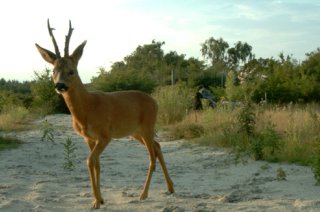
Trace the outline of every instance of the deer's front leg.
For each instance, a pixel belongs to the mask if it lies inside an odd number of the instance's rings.
[[[87,165],[90,177],[92,191],[94,198],[93,205],[92,203],[92,208],[96,209],[100,208],[100,204],[104,202],[101,196],[100,187],[100,166],[99,157],[102,152],[106,146],[109,142],[109,140],[98,140],[95,144],[87,160]]]

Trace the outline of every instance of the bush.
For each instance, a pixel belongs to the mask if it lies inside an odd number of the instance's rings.
[[[2,111],[0,114],[0,130],[16,130],[24,128],[24,123],[27,119],[29,114],[30,114],[28,110],[24,107],[23,106],[7,105]]]
[[[45,115],[55,113],[68,113],[68,110],[62,97],[62,96],[55,93],[54,88],[55,87],[50,75],[50,71],[51,70],[47,69],[40,73],[36,72],[35,73],[35,82],[33,83],[31,87],[32,95],[34,100],[33,103],[33,107],[41,111],[42,115]]]
[[[180,123],[176,125],[171,127],[170,130],[171,131],[172,139],[192,139],[200,137],[203,135],[204,135],[204,129],[202,125],[195,123]]]
[[[137,73],[123,72],[106,72],[102,67],[100,75],[97,77],[92,79],[92,84],[94,88],[102,91],[109,92],[115,91],[130,90],[139,90],[148,93],[152,93],[156,85],[152,80],[146,79],[140,76],[140,78]]]
[[[23,105],[23,101],[19,98],[17,94],[15,94],[10,91],[7,91],[3,90],[1,91],[0,92],[0,112],[2,112],[8,108],[8,106],[17,105],[21,106]]]
[[[173,86],[166,86],[160,87],[153,93],[153,97],[157,100],[159,106],[158,121],[162,124],[172,124],[183,120],[187,113],[190,108],[192,108],[192,101],[193,96],[191,90],[187,88],[186,84],[180,83],[182,84],[177,84]]]
[[[257,134],[252,140],[250,146],[251,153],[252,153],[255,160],[262,160],[277,161],[278,159],[276,155],[282,148],[284,143],[283,143],[281,138],[279,134],[275,131],[275,125],[273,124],[269,121],[265,128],[261,131],[257,133]]]
[[[255,121],[256,117],[255,113],[254,108],[249,99],[245,104],[243,108],[241,110],[238,116],[238,120],[240,125],[240,131],[244,133],[249,137],[253,136],[255,132]]]

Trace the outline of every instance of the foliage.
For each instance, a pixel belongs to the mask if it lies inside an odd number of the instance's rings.
[[[92,81],[93,86],[97,89],[105,91],[129,90],[141,90],[150,94],[158,86],[164,86],[178,82],[186,82],[192,84],[194,79],[205,69],[204,62],[192,57],[186,60],[185,55],[172,51],[166,54],[165,55],[162,49],[164,42],[157,42],[153,40],[151,44],[146,44],[142,46],[138,46],[134,52],[127,56],[121,61],[116,62],[111,66],[111,70],[107,71],[104,67],[100,67],[100,72],[98,76],[93,78]],[[172,81],[172,72],[174,72],[174,78]]]
[[[96,89],[108,92],[112,91],[131,90],[138,90],[143,91],[147,93],[152,93],[152,92],[155,88],[155,83],[152,81],[143,79],[143,78],[138,76],[138,75],[131,73],[130,71],[126,72],[118,71],[120,72],[106,72],[104,68],[100,68],[100,73],[98,77],[92,79],[92,83],[93,85]]]
[[[253,59],[252,48],[248,43],[239,41],[233,45],[235,46],[234,47],[230,47],[228,43],[221,38],[217,39],[213,37],[208,38],[202,45],[201,43],[201,51],[203,56],[208,60],[209,60],[212,66],[220,65],[221,66],[223,64],[230,69],[236,70],[239,66],[241,62],[244,64],[252,59]]]
[[[67,107],[66,106],[62,97],[54,92],[54,84],[51,78],[49,69],[47,69],[42,72],[35,72],[35,81],[32,85],[31,88],[33,99],[33,107],[38,108],[42,111],[43,115],[54,113],[67,113],[68,111]]]
[[[249,139],[249,137],[253,137],[255,134],[255,129],[256,117],[253,105],[251,102],[252,101],[247,101],[241,109],[239,114],[237,118],[239,122],[239,132],[243,132]]]
[[[277,60],[272,58],[268,59],[254,59],[245,64],[243,68],[240,71],[238,76],[241,83],[240,87],[247,86],[252,90],[252,100],[259,102],[267,96],[268,102],[275,103],[303,102],[318,101],[320,92],[319,81],[316,74],[319,67],[316,62],[312,62],[318,53],[313,53],[309,54],[309,58],[300,65],[293,57],[288,55],[286,58],[282,52]]]
[[[176,136],[175,131],[177,125],[178,129],[178,136],[183,134],[181,129],[189,129],[183,126],[197,125],[197,128],[203,128],[203,134],[191,141],[200,144],[230,148],[238,156],[249,155],[258,160],[266,160],[272,162],[278,162],[280,161],[305,165],[312,165],[316,160],[316,156],[319,157],[320,153],[315,153],[316,147],[319,140],[320,106],[316,104],[310,105],[293,105],[290,107],[281,107],[277,106],[271,107],[261,107],[257,105],[254,106],[255,122],[249,121],[248,124],[241,124],[239,121],[240,114],[243,113],[244,108],[236,108],[232,110],[221,108],[206,110],[199,113],[189,113],[183,120],[172,127],[172,134]],[[249,130],[249,137],[246,131],[241,129],[247,129],[242,125],[254,125],[254,130]],[[243,120],[251,120],[250,118]]]
[[[3,91],[9,91],[13,93],[25,94],[29,94],[31,91],[31,82],[28,81],[20,82],[16,80],[10,80],[6,81],[5,79],[1,78],[0,81],[0,90]]]
[[[181,122],[170,127],[170,129],[171,139],[175,140],[180,139],[192,139],[200,137],[204,135],[204,128],[202,125],[195,123]]]
[[[277,173],[276,177],[278,181],[282,181],[286,180],[286,175],[285,171],[281,168],[279,168],[277,169]]]
[[[227,76],[226,80],[225,89],[226,96],[229,101],[237,101],[242,100],[244,95],[243,91],[240,86],[237,86],[236,72],[230,71]]]
[[[44,142],[49,142],[53,143],[55,142],[54,137],[54,130],[53,125],[46,120],[42,123],[41,129],[42,133],[41,141]]]
[[[18,147],[21,143],[21,141],[14,139],[6,137],[4,137],[0,136],[0,151],[10,149],[14,149]]]
[[[194,87],[198,87],[202,86],[209,87],[224,87],[225,78],[225,74],[212,68],[209,68],[191,76],[191,77],[189,80],[191,86]]]
[[[68,137],[63,145],[64,145],[64,166],[63,164],[64,169],[71,171],[75,168],[74,164],[73,160],[74,162],[75,155],[74,151],[77,149],[75,145],[70,137]]]
[[[153,93],[153,97],[157,100],[159,107],[158,117],[158,121],[162,124],[170,124],[178,122],[182,120],[185,116],[187,112],[192,106],[192,94],[191,90],[187,88],[187,87],[184,83],[180,83],[173,86],[165,86],[157,88],[155,92]]]
[[[20,130],[25,128],[26,127],[25,124],[27,121],[30,114],[29,110],[22,106],[18,106],[11,104],[7,105],[6,105],[0,114],[0,130],[7,130],[5,131],[12,130]]]
[[[255,160],[262,160],[277,161],[276,153],[279,153],[284,144],[280,136],[275,130],[275,125],[273,124],[269,121],[266,126],[263,130],[257,133],[257,134],[252,141],[250,145],[251,151],[253,155]]]

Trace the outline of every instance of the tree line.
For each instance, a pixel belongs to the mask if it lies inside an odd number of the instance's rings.
[[[267,100],[272,103],[305,102],[318,102],[320,98],[320,48],[306,54],[306,60],[299,62],[291,55],[279,54],[277,58],[256,58],[251,45],[246,42],[239,41],[231,45],[222,38],[210,37],[201,44],[200,49],[203,59],[191,57],[172,51],[165,53],[163,49],[165,42],[153,40],[150,44],[140,45],[130,54],[120,61],[114,62],[109,70],[105,67],[100,67],[98,76],[92,78],[90,88],[106,91],[131,90],[141,90],[151,94],[156,88],[174,83],[183,83],[189,88],[195,91],[201,86],[209,87],[217,99],[225,98],[231,101],[241,101],[247,97],[256,102]],[[41,72],[35,72],[35,77],[33,81],[19,82],[14,80],[8,81],[0,78],[0,110],[7,104],[21,104],[28,108],[31,107],[45,105],[49,113],[65,111],[62,99],[54,93],[53,85],[50,75],[50,70],[45,70]]]
[[[192,57],[188,58],[183,54],[179,54],[175,51],[171,51],[165,54],[162,48],[165,43],[153,40],[150,44],[138,46],[136,50],[122,60],[114,63],[109,71],[101,66],[99,76],[92,78],[92,85],[97,89],[107,91],[133,89],[142,90],[151,94],[156,87],[167,85],[172,83],[172,73],[174,72],[175,78],[175,82],[184,82],[190,87],[196,89],[200,86],[210,87],[217,98],[223,97],[230,100],[239,101],[248,96],[254,101],[258,102],[264,99],[272,103],[305,102],[317,102],[320,98],[320,50],[319,48],[312,52],[306,54],[306,59],[301,62],[297,61],[292,55],[286,55],[279,53],[278,58],[256,58],[252,51],[253,47],[246,42],[239,41],[233,45],[229,45],[223,38],[216,39],[210,36],[201,46],[200,50],[204,60]]]

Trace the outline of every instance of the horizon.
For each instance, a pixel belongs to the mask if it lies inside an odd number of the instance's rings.
[[[71,52],[84,40],[88,41],[78,67],[80,77],[84,83],[90,82],[91,78],[98,75],[99,67],[105,67],[108,71],[111,64],[118,61],[122,61],[124,57],[130,54],[140,45],[149,44],[153,40],[166,42],[162,49],[166,52],[175,51],[179,54],[185,54],[187,58],[192,57],[204,60],[200,53],[201,45],[209,37],[222,38],[231,46],[238,41],[246,42],[253,47],[252,52],[256,58],[277,58],[280,53],[291,55],[300,62],[306,59],[305,54],[316,50],[320,47],[318,37],[320,30],[318,26],[320,22],[320,3],[315,0],[299,1],[286,0],[258,1],[245,0],[240,2],[233,0],[226,1],[218,0],[213,1],[207,0],[198,1],[194,0],[172,1],[121,0],[114,2],[100,0],[90,1],[82,0],[66,2],[59,0],[49,8],[46,1],[31,0],[27,2],[20,0],[15,0],[1,4],[2,11],[0,21],[3,31],[1,36],[2,45],[0,66],[1,78],[8,80],[31,81],[34,76],[34,71],[41,71],[52,67],[42,59],[34,45],[36,43],[49,50],[53,51],[53,46],[47,30],[46,22],[49,17],[52,28],[56,29],[54,33],[61,51],[64,44],[64,37],[67,32],[69,18],[74,29],[70,44]]]

